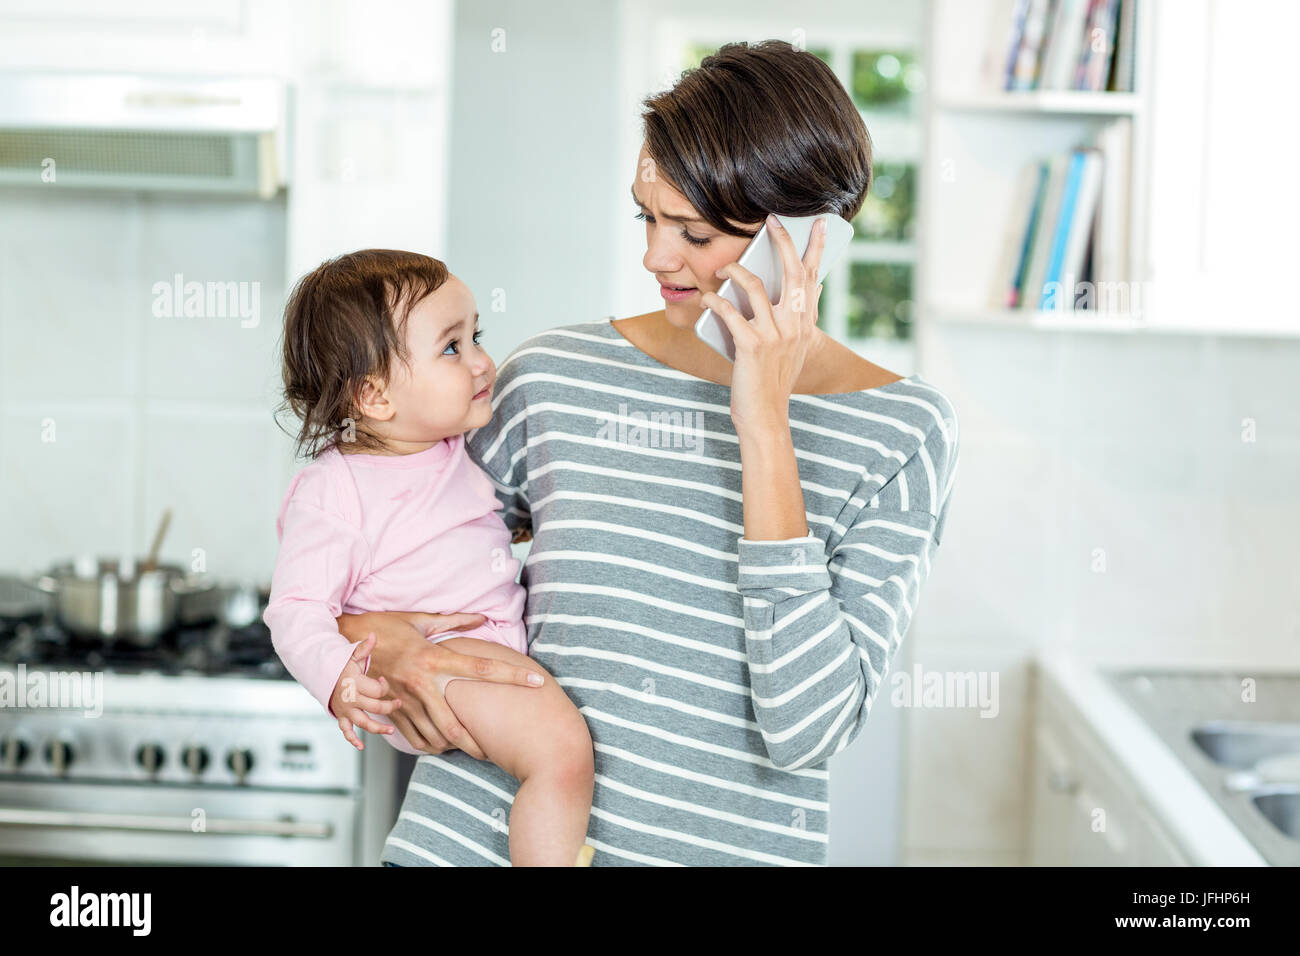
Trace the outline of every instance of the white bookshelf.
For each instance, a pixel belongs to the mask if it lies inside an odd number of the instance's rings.
[[[925,159],[918,188],[920,224],[915,284],[919,322],[1048,331],[1300,339],[1300,319],[1286,297],[1270,296],[1266,277],[1289,273],[1297,244],[1282,223],[1294,222],[1297,200],[1275,184],[1291,177],[1268,158],[1293,155],[1298,138],[1291,124],[1260,123],[1255,91],[1286,72],[1285,39],[1300,22],[1298,11],[1225,10],[1206,0],[1138,0],[1133,92],[1005,91],[997,87],[984,59],[990,44],[1005,44],[1010,24],[1005,0],[931,0],[926,61],[931,86],[925,113]],[[1031,162],[1089,143],[1100,129],[1122,116],[1131,122],[1128,277],[1140,300],[1134,310],[1035,311],[1000,307],[1007,235],[1024,227],[1014,197]],[[1269,140],[1253,146],[1256,175],[1239,178],[1236,165],[1243,128]]]
[[[990,49],[1004,49],[1010,25],[1007,4],[996,0],[931,0],[927,58],[931,92],[926,111],[926,156],[919,191],[921,235],[916,280],[921,320],[1058,331],[1141,332],[1151,327],[1144,310],[1132,311],[1037,311],[999,307],[1005,289],[1003,257],[1009,236],[1024,228],[1015,198],[1032,162],[1091,143],[1103,127],[1123,116],[1132,123],[1128,274],[1130,281],[1144,282],[1149,274],[1146,239],[1146,213],[1151,111],[1147,65],[1158,4],[1140,0],[1137,10],[1133,92],[1007,91],[997,88],[985,58]]]
[[[1110,92],[1102,93],[1052,90],[1014,93],[997,91],[950,96],[939,103],[939,109],[951,112],[995,112],[1041,114],[1117,115],[1134,115],[1142,110],[1142,97],[1129,93]]]

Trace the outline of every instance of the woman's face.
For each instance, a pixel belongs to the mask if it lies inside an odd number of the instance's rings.
[[[637,171],[632,187],[633,200],[639,207],[638,217],[645,220],[647,250],[642,263],[658,282],[669,322],[680,329],[690,328],[705,309],[700,301],[701,292],[717,292],[724,280],[715,276],[717,268],[738,260],[751,237],[726,235],[707,223],[676,188],[661,177],[654,175],[655,166],[643,144],[638,158]],[[753,234],[761,227],[762,222],[737,225]],[[674,292],[673,287],[686,288],[688,292]]]

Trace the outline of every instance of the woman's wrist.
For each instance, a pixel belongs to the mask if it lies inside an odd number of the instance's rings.
[[[790,422],[789,415],[782,415],[776,411],[752,421],[736,421],[736,437],[740,438],[741,450],[747,445],[764,449],[790,444]]]

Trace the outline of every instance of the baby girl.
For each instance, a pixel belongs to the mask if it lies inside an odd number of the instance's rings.
[[[475,304],[471,291],[436,259],[408,252],[370,248],[327,261],[299,281],[285,309],[283,374],[286,403],[301,420],[297,449],[314,460],[293,477],[276,520],[280,547],[265,619],[285,668],[330,712],[354,747],[364,749],[352,725],[386,736],[399,751],[419,753],[385,717],[400,706],[383,680],[366,676],[375,635],[353,646],[337,631],[340,613],[393,610],[481,614],[486,620],[477,629],[429,637],[462,654],[499,658],[532,669],[543,686],[535,688],[455,677],[438,680],[448,706],[492,762],[520,782],[509,817],[509,846],[512,865],[572,865],[591,859],[585,840],[594,785],[593,747],[584,718],[552,677],[527,655],[523,589],[491,481],[467,456],[463,434],[490,422],[496,365],[480,345]]]

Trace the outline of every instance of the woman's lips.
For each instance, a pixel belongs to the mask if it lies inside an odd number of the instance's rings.
[[[695,294],[698,290],[694,288],[680,289],[661,284],[661,296],[666,300],[671,302],[682,301],[689,298]]]

